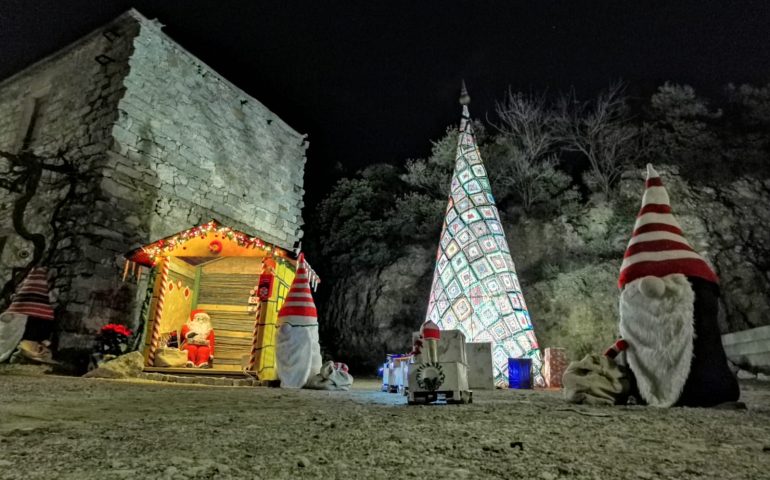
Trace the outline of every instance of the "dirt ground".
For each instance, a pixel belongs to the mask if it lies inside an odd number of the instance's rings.
[[[557,391],[476,391],[473,405],[406,406],[405,397],[379,392],[375,381],[357,381],[351,392],[292,391],[255,387],[218,387],[33,375],[29,371],[0,369],[0,479],[177,479],[200,478],[291,479],[295,478],[362,479],[428,478],[443,479],[527,478],[532,479],[770,479],[770,383],[742,383],[742,398],[749,410],[657,409],[642,407],[584,407],[565,404]]]

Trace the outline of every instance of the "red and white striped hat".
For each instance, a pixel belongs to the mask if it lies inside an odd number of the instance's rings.
[[[317,319],[317,312],[310,288],[308,274],[304,259],[304,254],[300,254],[297,263],[297,269],[296,274],[284,303],[278,314],[279,324],[289,324],[293,326],[314,326],[318,324]]]
[[[628,283],[646,276],[663,277],[672,274],[682,274],[686,276],[698,277],[718,284],[718,277],[701,255],[694,251],[683,235],[680,225],[672,214],[669,197],[660,177],[651,164],[647,164],[647,173],[646,188],[642,201],[642,206],[636,220],[633,233],[622,262],[618,284],[621,289]]]
[[[31,269],[18,288],[9,307],[3,314],[15,314],[49,320],[54,320],[54,312],[50,304],[49,291],[46,268],[40,267],[36,267]]]
[[[421,327],[421,331],[422,337],[426,340],[432,339],[433,340],[440,340],[440,330],[436,323],[428,319]]]

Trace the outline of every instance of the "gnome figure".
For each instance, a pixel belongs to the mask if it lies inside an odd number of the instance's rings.
[[[684,238],[680,225],[672,214],[668,195],[657,172],[648,164],[646,186],[641,208],[620,270],[620,334],[624,341],[619,350],[625,349],[625,359],[635,377],[640,396],[647,404],[660,407],[681,406],[708,407],[727,402],[736,402],[740,394],[737,381],[729,369],[717,324],[719,288],[716,273]]]
[[[34,360],[50,361],[51,353],[48,349],[49,342],[44,334],[41,338],[31,338],[25,335],[25,330],[29,332],[31,324],[36,321],[41,327],[37,330],[50,331],[54,318],[54,312],[51,306],[46,267],[33,267],[19,286],[12,298],[11,304],[0,316],[0,362],[4,361],[10,357],[18,345],[23,346],[22,351],[28,357]]]
[[[302,388],[307,383],[308,379],[320,373],[322,364],[318,331],[317,312],[311,292],[308,277],[307,269],[304,263],[304,255],[300,254],[297,262],[298,268],[286,299],[278,315],[279,329],[277,336],[276,347],[277,372],[282,388]]]
[[[193,310],[190,315],[190,320],[182,327],[181,336],[183,341],[181,349],[187,351],[188,357],[187,367],[210,368],[210,362],[214,360],[215,337],[211,322],[210,316],[203,310]]]

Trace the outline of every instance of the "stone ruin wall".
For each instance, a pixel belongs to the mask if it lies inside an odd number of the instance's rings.
[[[165,36],[158,25],[131,11],[72,45],[0,83],[0,150],[17,155],[24,147],[35,154],[35,163],[45,165],[32,193],[27,185],[11,192],[0,187],[0,288],[12,285],[11,276],[29,264],[36,248],[13,226],[13,209],[25,197],[31,197],[23,211],[23,226],[29,233],[42,235],[46,241],[41,264],[49,267],[57,313],[58,350],[87,350],[96,330],[103,324],[116,321],[136,328],[144,287],[120,281],[124,253],[130,249],[214,218],[289,249],[301,237],[304,154],[307,145],[305,139],[255,100],[236,88]],[[13,180],[6,160],[0,160],[0,180]],[[61,165],[73,167],[60,173]],[[8,304],[2,298],[0,310]]]
[[[117,117],[116,104],[124,92],[123,80],[127,72],[127,62],[138,27],[136,23],[120,23],[106,26],[65,49],[0,83],[0,150],[18,155],[27,144],[35,159],[24,159],[22,168],[31,176],[41,167],[39,181],[27,182],[7,173],[9,165],[8,159],[0,159],[3,179],[16,183],[16,191],[0,190],[0,236],[5,239],[0,254],[0,288],[13,292],[12,274],[28,265],[36,254],[34,242],[24,238],[13,224],[13,212],[29,193],[30,200],[17,216],[29,234],[40,234],[46,239],[41,263],[49,268],[53,298],[57,311],[58,330],[62,333],[59,347],[64,349],[76,346],[85,339],[79,334],[98,328],[106,295],[124,304],[132,295],[131,289],[116,282],[116,252],[127,244],[109,225],[102,230],[95,227],[101,223],[101,213],[93,210],[101,195],[96,179],[106,160],[112,126]],[[68,172],[53,171],[64,165]],[[8,306],[4,297],[0,309]]]
[[[129,61],[130,71],[125,80],[126,92],[118,105],[119,117],[113,130],[114,143],[101,186],[111,197],[112,207],[124,210],[115,220],[125,219],[147,239],[156,239],[209,220],[213,217],[232,227],[239,228],[289,250],[301,236],[303,183],[306,144],[304,138],[257,101],[232,85],[160,32],[159,27],[151,22],[143,22],[141,31],[134,41],[134,53]]]

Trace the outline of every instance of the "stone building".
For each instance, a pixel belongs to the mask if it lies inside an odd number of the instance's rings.
[[[76,42],[0,82],[0,287],[2,291],[0,310],[4,309],[18,279],[33,264],[47,266],[57,313],[58,349],[87,349],[96,330],[105,323],[117,321],[137,326],[138,306],[145,289],[121,281],[122,255],[131,248],[214,219],[289,250],[302,236],[303,178],[307,140],[256,100],[212,70],[161,31],[162,25],[131,10]]]

